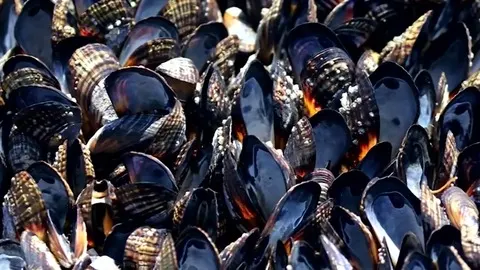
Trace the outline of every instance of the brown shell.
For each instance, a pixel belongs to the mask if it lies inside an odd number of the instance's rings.
[[[77,36],[78,32],[77,25],[72,25],[69,21],[70,18],[74,16],[72,10],[74,13],[74,5],[72,0],[58,0],[55,5],[53,13],[52,22],[52,38],[53,44],[57,44],[62,40],[72,37]]]
[[[479,212],[475,204],[468,196],[465,192],[456,186],[452,186],[445,191],[442,195],[441,199],[451,223],[455,227],[460,230],[464,227],[468,227],[478,232],[479,224],[478,225]]]
[[[177,257],[176,255],[175,244],[171,234],[169,233],[168,233],[163,240],[163,244],[162,245],[161,250],[156,259],[155,265],[153,269],[156,270],[177,270],[178,268]]]
[[[178,99],[184,102],[192,96],[195,89],[197,83],[200,79],[199,72],[191,59],[187,58],[177,57],[160,64],[155,70],[164,77],[167,82],[172,88],[176,94]]]
[[[59,146],[58,150],[55,154],[55,160],[53,166],[60,174],[63,179],[67,179],[67,152],[68,142],[66,139],[63,144]],[[81,144],[83,158],[85,163],[85,175],[87,178],[89,184],[95,177],[95,173],[92,161],[91,162],[90,151],[83,142],[79,141],[80,146]]]
[[[42,240],[30,231],[24,231],[21,235],[20,240],[20,244],[22,249],[25,254],[29,254],[25,258],[29,269],[43,269],[60,270],[61,268],[56,259],[47,246]]]
[[[200,6],[201,6],[200,0],[169,0],[167,4],[161,12],[161,16],[169,20],[175,24],[178,30],[179,34],[181,40],[183,40],[190,34],[195,30],[200,23],[201,16],[200,12],[201,12]]]
[[[118,60],[114,53],[110,48],[102,44],[97,43],[93,44],[89,44],[78,49],[74,52],[68,63],[70,72],[71,72],[73,85],[70,86],[81,107],[86,111],[89,105],[93,90],[106,77],[112,72],[120,68]],[[105,91],[106,100],[109,100],[106,92]]]
[[[106,33],[115,26],[123,25],[132,21],[128,5],[127,5],[126,1],[120,0],[101,0],[89,6],[85,12],[79,15],[78,20],[80,28],[80,35],[87,36],[94,36],[102,38]]]
[[[422,181],[421,186],[421,197],[420,197],[422,217],[423,217],[425,229],[430,232],[431,232],[440,228],[444,225],[449,224],[448,219],[443,209],[440,205],[440,199],[436,198],[428,186],[427,181]]]
[[[315,158],[316,152],[314,139],[312,127],[307,117],[302,117],[292,129],[291,134],[287,142],[284,154],[285,157],[293,169],[298,177],[303,177],[312,171],[315,163]]]
[[[406,29],[406,31],[399,36],[394,38],[392,41],[388,42],[386,46],[383,49],[380,54],[381,62],[392,61],[397,63],[403,65],[406,59],[410,54],[414,44],[423,26],[430,15],[432,11],[429,11],[423,15],[416,20],[411,26]]]
[[[240,42],[239,38],[235,35],[230,35],[224,39],[219,42],[216,46],[215,55],[213,59],[214,64],[218,67],[225,79],[226,80],[232,77],[235,73],[235,69],[234,62],[237,54],[239,50]]]
[[[168,235],[166,230],[162,229],[156,229],[148,227],[140,227],[130,234],[126,243],[123,263],[124,261],[124,267],[128,269],[152,269],[155,264],[157,255],[162,251],[163,242]]]
[[[149,67],[153,68],[164,62],[179,56],[180,54],[180,48],[177,43],[176,39],[166,38],[161,38],[149,41],[138,48],[128,59],[124,66],[136,66],[140,65]]]
[[[16,229],[19,233],[25,230],[31,231],[42,240],[46,241],[46,220],[47,216],[46,207],[42,198],[42,194],[38,186],[32,176],[25,171],[21,171],[12,178],[11,186],[7,194],[7,199],[9,207],[9,211],[12,215],[14,219]]]
[[[19,88],[23,86],[39,85],[44,86],[49,86],[55,88],[60,89],[58,82],[47,74],[45,74],[37,69],[33,68],[22,68],[9,73],[2,81],[0,87],[4,92],[7,98],[12,91]]]
[[[442,73],[438,83],[437,90],[436,105],[435,103],[434,117],[433,126],[428,130],[429,132],[429,137],[434,139],[434,145],[438,144],[437,140],[439,139],[439,136],[435,136],[434,134],[438,134],[438,129],[440,128],[438,120],[439,120],[441,114],[447,105],[450,100],[449,95],[446,75],[443,71]]]

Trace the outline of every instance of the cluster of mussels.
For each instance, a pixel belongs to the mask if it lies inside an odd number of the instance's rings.
[[[0,254],[1,269],[351,269],[480,269],[480,242],[479,225],[480,185],[480,0],[84,0],[0,0],[0,195],[2,199]]]

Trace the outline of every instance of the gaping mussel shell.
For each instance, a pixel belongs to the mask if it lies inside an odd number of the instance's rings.
[[[257,137],[263,142],[269,142],[274,143],[275,139],[273,117],[273,82],[269,74],[262,64],[258,61],[254,60],[250,64],[246,70],[240,91],[234,102],[232,109],[232,122],[235,134],[237,138],[241,143],[246,135],[253,135]]]
[[[220,269],[221,266],[218,252],[215,246],[204,231],[195,227],[190,227],[185,229],[176,241],[175,247],[177,255],[179,269],[187,269],[191,268],[204,269],[213,269],[211,270]]]
[[[55,77],[47,66],[37,58],[26,54],[21,54],[9,58],[3,66],[3,71],[4,77],[1,84],[1,87],[7,98],[12,91],[22,86],[38,85],[49,86],[56,88],[61,87]]]
[[[450,101],[443,111],[438,121],[438,127],[435,133],[433,144],[438,153],[436,165],[437,176],[431,184],[432,189],[437,189],[443,186],[448,179],[453,176],[454,170],[458,156],[463,149],[469,145],[478,141],[480,129],[479,119],[477,118],[480,98],[480,91],[473,86],[463,90]]]
[[[404,181],[412,193],[419,198],[421,197],[421,184],[423,180],[431,178],[432,161],[430,157],[429,138],[425,129],[419,125],[413,125],[408,130],[403,142],[396,162],[397,174],[402,181]]]
[[[185,140],[185,117],[180,102],[176,99],[173,91],[163,78],[153,71],[142,67],[127,67],[112,73],[105,79],[105,87],[116,113],[120,118],[107,124],[97,131],[87,144],[90,150],[94,164],[101,162],[106,172],[116,166],[115,162],[121,154],[131,151],[141,151],[159,158],[177,151]],[[110,165],[105,163],[103,158],[109,156],[112,160]],[[146,100],[141,93],[146,93],[153,98]]]
[[[285,244],[291,237],[295,238],[296,235],[301,234],[303,230],[313,219],[319,203],[321,192],[321,187],[316,181],[307,181],[296,185],[289,189],[283,196],[277,204],[273,212],[267,222],[262,232],[260,242],[263,239],[267,241],[269,247],[273,247],[278,241],[282,241]]]
[[[132,28],[123,46],[119,56],[119,61],[121,65],[128,66],[143,65],[153,69],[162,63],[175,57],[179,56],[180,50],[179,45],[179,34],[174,24],[166,19],[161,17],[150,17],[139,22]]]
[[[198,71],[202,73],[207,66],[209,60],[213,59],[218,44],[223,40],[228,37],[228,31],[222,23],[214,22],[210,22],[201,25],[194,31],[186,41],[181,53],[182,57],[191,59],[194,63]]]
[[[122,158],[129,176],[130,183],[117,187],[115,191],[116,199],[119,211],[118,215],[125,218],[130,218],[138,222],[142,221],[146,224],[156,225],[161,224],[167,220],[173,212],[174,202],[178,192],[174,177],[168,168],[157,159],[145,154],[132,152],[127,154]]]
[[[418,90],[409,74],[400,66],[392,62],[385,62],[379,66],[375,72],[370,75],[370,79],[374,88],[375,98],[378,106],[380,118],[380,131],[378,141],[389,141],[392,145],[392,154],[396,154],[399,148],[403,138],[410,126],[416,122],[419,114]]]
[[[34,1],[30,1],[24,5],[15,25],[15,38],[22,50],[29,54],[38,58],[49,67],[52,68],[52,44],[51,40],[52,28],[52,21],[54,5],[50,0],[35,0]]]
[[[301,82],[301,87],[304,93],[304,99],[307,115],[311,116],[326,106],[336,92],[351,85],[354,81],[354,64],[343,48],[341,43],[333,32],[324,25],[316,23],[305,23],[294,28],[288,35],[286,42],[288,56],[292,65],[293,73],[295,74],[297,81]]]
[[[232,155],[231,150],[227,151],[224,161],[224,187],[226,198],[230,203],[231,208],[230,213],[234,219],[239,219],[240,226],[249,230],[255,227],[262,227],[270,216],[278,202],[292,183],[291,173],[288,169],[284,167],[283,163],[275,153],[257,138],[253,136],[247,136],[244,140],[238,163]]]
[[[393,177],[384,177],[386,178],[373,179],[367,186],[363,193],[360,207],[363,215],[373,229],[377,239],[387,239],[387,247],[394,265],[398,264],[398,259],[403,238],[406,233],[411,232],[419,239],[423,245],[424,239],[421,215],[420,202],[418,198],[413,195],[406,185],[397,178]],[[402,226],[397,226],[398,219],[402,221]]]

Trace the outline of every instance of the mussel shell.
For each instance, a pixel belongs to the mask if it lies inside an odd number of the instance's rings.
[[[15,25],[15,29],[14,31],[16,40],[22,49],[29,54],[38,58],[49,67],[52,67],[52,44],[51,40],[52,26],[52,21],[54,5],[50,0],[35,0],[29,1],[24,5]]]
[[[267,220],[273,211],[277,203],[285,193],[291,180],[289,175],[284,169],[272,151],[256,137],[252,136],[247,136],[244,140],[238,163],[237,171],[243,182],[243,187],[246,196],[255,207],[257,214],[261,215],[263,220]]]
[[[453,247],[449,247],[442,250],[436,255],[438,259],[437,261],[433,260],[433,264],[434,263],[437,265],[439,270],[456,269],[470,269],[469,267],[462,257],[460,256],[458,251]]]
[[[315,162],[315,141],[313,135],[312,127],[307,117],[303,117],[298,121],[292,129],[285,148],[284,153],[285,158],[292,167],[298,177],[303,177],[314,170]]]
[[[6,97],[8,98],[11,92],[23,86],[33,86],[33,85],[50,87],[57,88],[61,88],[58,82],[53,75],[51,76],[37,69],[28,67],[17,70],[10,73],[5,77],[1,83],[2,90],[4,91]]]
[[[217,199],[216,194],[212,189],[196,188],[187,193],[176,205],[174,212],[174,225],[176,225],[176,229],[179,233],[190,226],[194,226],[200,228],[209,235],[212,241],[216,241],[219,233],[219,216]]]
[[[168,234],[165,229],[155,229],[147,226],[138,228],[129,235],[126,242],[123,263],[124,268],[129,269],[137,269],[145,267],[151,269],[153,268],[156,262],[156,257],[161,250],[164,242]]]
[[[96,3],[102,1],[100,0],[74,0],[75,10],[76,8],[77,15],[83,14],[89,7]]]
[[[53,12],[52,25],[52,35],[51,39],[53,44],[55,45],[65,39],[71,38],[77,36],[79,31],[75,14],[75,8],[74,4],[72,0],[61,0],[56,2],[54,8]]]
[[[376,29],[377,25],[376,21],[370,18],[354,18],[350,20],[335,28],[334,32],[345,46],[349,53],[353,56],[354,60],[358,59],[363,52],[362,46],[366,43],[372,34]]]
[[[370,181],[369,177],[360,171],[356,170],[352,170],[342,174],[334,180],[332,184],[328,190],[328,196],[334,200],[335,205],[340,206],[357,215],[360,215],[360,204],[363,192],[367,186]]]
[[[314,217],[321,194],[321,187],[316,181],[306,181],[294,186],[281,198],[263,229],[261,236],[262,240],[268,237],[268,245],[272,248],[279,240],[285,243],[290,237],[294,237],[304,229]]]
[[[419,125],[414,125],[409,128],[402,143],[402,147],[397,158],[397,174],[400,179],[403,180],[414,195],[420,198],[421,194],[421,186],[422,180],[431,177],[430,170],[432,163],[430,158],[429,143],[429,138],[425,129]]]
[[[295,269],[305,269],[305,270],[309,269],[313,270],[314,269],[329,269],[331,266],[326,254],[318,254],[307,242],[303,241],[294,241],[291,252],[289,258],[289,265]]]
[[[478,230],[479,225],[478,222],[479,212],[475,204],[469,197],[466,193],[456,186],[452,186],[443,192],[441,199],[452,225],[461,230],[462,227],[467,226],[473,230]]]
[[[412,232],[407,232],[403,238],[397,265],[395,266],[399,269],[411,269],[412,265],[425,269],[431,269],[433,266],[425,267],[429,264],[431,264],[431,258],[424,256],[424,250],[423,243],[420,243],[418,238]]]
[[[194,63],[198,70],[202,73],[207,66],[208,61],[209,61],[213,54],[217,44],[222,40],[228,36],[228,31],[222,23],[214,22],[210,22],[208,23],[202,24],[195,30],[187,41],[181,53],[182,57],[190,58]]]
[[[55,74],[55,77],[59,80],[61,88],[64,93],[73,93],[73,89],[70,90],[67,77],[68,67],[69,61],[72,56],[76,50],[82,47],[95,42],[95,40],[91,38],[79,36],[74,36],[62,40],[58,43],[55,46],[53,54],[53,70]]]
[[[162,75],[175,92],[179,100],[185,102],[190,99],[195,89],[197,83],[200,79],[199,73],[194,64],[191,60],[187,58],[178,57],[169,60],[163,63],[156,67],[155,71]]]
[[[326,109],[317,113],[309,119],[312,126],[315,144],[316,153],[315,160],[315,168],[326,168],[331,171],[335,171],[341,159],[347,153],[352,141],[349,129],[343,117],[336,111]]]
[[[17,89],[11,93],[9,97],[10,105],[13,112],[18,112],[22,110],[26,109],[32,106],[39,105],[49,102],[57,104],[62,105],[73,107],[74,106],[79,106],[57,89],[50,87],[44,86],[33,85],[29,86],[24,86]]]
[[[135,21],[138,22],[151,17],[157,16],[167,4],[168,4],[169,0],[141,0],[136,8],[135,17]]]
[[[238,269],[247,265],[252,258],[256,244],[260,236],[259,228],[255,228],[250,231],[244,234],[234,242],[230,244],[220,253],[220,257],[222,262],[222,266],[226,269]]]
[[[204,5],[209,3],[204,3],[199,0],[179,0],[175,1],[169,1],[160,14],[164,17],[171,21],[175,24],[178,29],[179,33],[182,43],[188,38],[201,22],[201,12]]]
[[[324,25],[319,23],[305,23],[297,26],[289,32],[285,42],[287,48],[288,56],[292,65],[292,69],[298,80],[306,67],[308,61],[327,48],[336,47],[343,49],[343,47],[334,32]]]
[[[52,78],[55,78],[54,74],[50,70],[39,58],[30,55],[24,54],[20,54],[11,57],[5,62],[2,68],[3,70],[4,77],[8,76],[11,72],[17,71],[24,68],[31,68],[35,69]]]
[[[175,183],[175,178],[171,172],[161,161],[154,157],[143,153],[135,152],[130,152],[122,156],[123,162],[128,173],[130,179],[130,183],[147,183],[154,184],[162,186],[171,192],[174,193],[178,192],[178,189]]]
[[[392,147],[390,143],[385,141],[378,143],[369,150],[358,166],[357,169],[361,171],[371,179],[380,175],[387,167],[390,163],[390,161],[392,154]]]
[[[417,122],[419,125],[426,129],[429,128],[433,119],[435,110],[436,102],[436,88],[432,78],[430,74],[427,70],[423,70],[419,72],[415,78],[415,83],[418,88],[419,92],[419,103],[420,107],[419,116]]]
[[[472,185],[478,180],[480,179],[480,175],[478,175],[478,167],[476,167],[480,165],[480,143],[474,143],[467,147],[462,151],[458,157],[457,162],[457,181],[454,183],[463,190],[467,192]]]
[[[104,243],[103,250],[103,255],[112,258],[115,262],[116,265],[123,265],[126,244],[129,237],[137,228],[141,227],[141,225],[136,224],[132,222],[126,222],[124,223],[120,223],[113,226],[112,230],[106,238]]]
[[[253,135],[257,137],[263,142],[274,142],[273,105],[273,82],[269,74],[261,62],[255,60],[250,63],[244,76],[243,83],[238,97],[232,109],[232,122],[238,140],[243,141],[245,135]]]
[[[445,249],[449,249],[449,247],[455,248],[458,252],[462,252],[461,234],[460,231],[451,225],[445,225],[440,228],[432,232],[426,244],[426,248],[425,253],[431,257],[434,262],[441,259],[440,253],[441,255]]]
[[[62,233],[64,228],[70,206],[73,205],[73,195],[67,183],[62,178],[55,169],[45,162],[36,162],[29,167],[27,171],[36,182],[42,194],[42,198],[55,226],[57,231]]]
[[[387,238],[387,247],[392,259],[394,265],[398,264],[398,259],[401,243],[405,234],[408,232],[414,233],[421,243],[424,243],[423,227],[421,216],[420,202],[418,198],[413,195],[406,185],[397,178],[393,177],[386,177],[379,179],[373,179],[368,185],[363,194],[361,204],[361,210],[366,219],[372,227],[378,239]],[[402,220],[402,226],[397,226],[397,220]]]
[[[174,92],[165,81],[163,78],[153,71],[142,67],[126,67],[113,72],[105,79],[105,89],[111,100],[115,110],[118,116],[131,115],[142,113],[153,113],[159,115],[166,115],[172,111],[176,101]],[[147,96],[151,98],[146,99]]]
[[[162,38],[167,38],[176,40],[178,42],[179,38],[177,29],[173,23],[166,19],[161,17],[150,17],[137,23],[131,30],[124,44],[121,52],[119,57],[119,61],[121,65],[125,65],[129,59],[135,52],[138,49],[143,45],[150,41]]]
[[[337,206],[332,209],[329,221],[330,223],[349,249],[355,260],[359,265],[361,269],[372,269],[378,260],[377,255],[377,250],[375,241],[371,233],[364,223],[363,224],[359,216],[342,207]]]
[[[13,172],[16,173],[23,170],[26,170],[30,165],[39,160],[46,160],[46,149],[35,139],[30,136],[18,131],[13,131],[9,137],[9,142],[7,146],[7,153],[9,164]]]
[[[218,252],[214,245],[205,232],[198,228],[194,227],[189,227],[183,231],[177,240],[175,246],[177,253],[177,257],[179,261],[179,269],[220,269],[220,262]]]
[[[392,62],[385,62],[379,66],[375,72],[370,75],[370,79],[375,90],[375,97],[379,109],[380,121],[380,126],[379,141],[389,141],[392,145],[392,154],[395,154],[399,148],[403,138],[410,126],[416,122],[419,114],[419,107],[418,90],[409,74],[400,66]]]
[[[20,242],[22,249],[28,256],[25,257],[28,268],[29,267],[40,269],[62,270],[56,259],[49,249],[45,242],[44,242],[38,237],[33,233],[29,231],[24,231],[20,237]]]

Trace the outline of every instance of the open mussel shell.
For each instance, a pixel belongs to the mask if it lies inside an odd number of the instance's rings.
[[[296,27],[289,32],[287,37],[285,43],[290,61],[292,64],[292,69],[298,81],[300,81],[300,77],[307,65],[308,61],[327,48],[336,47],[343,49],[342,44],[335,34],[325,25],[318,23],[304,23]]]
[[[274,136],[273,109],[273,82],[268,72],[260,61],[254,60],[249,65],[244,76],[243,83],[239,94],[236,99],[232,109],[232,122],[235,134],[238,140],[243,141],[244,137],[248,135],[253,135],[257,137],[263,142],[275,142]]]
[[[471,144],[478,141],[480,129],[479,120],[477,116],[479,112],[480,96],[480,91],[474,87],[469,87],[463,90],[450,101],[443,111],[438,121],[438,129],[436,133],[436,139],[433,143],[438,152],[437,166],[436,170],[438,175],[435,180],[431,185],[432,189],[437,189],[444,185],[444,182],[450,177],[459,153],[466,147]]]
[[[202,24],[194,31],[186,42],[183,48],[182,53],[182,57],[190,58],[194,63],[198,71],[202,73],[205,69],[209,61],[214,55],[217,44],[228,36],[228,31],[222,23],[216,22],[210,22],[208,23]]]
[[[349,129],[343,117],[336,111],[326,109],[317,113],[309,119],[312,128],[316,151],[315,158],[315,168],[326,168],[333,172],[337,169],[340,161],[342,159],[349,149],[352,141]]]
[[[335,205],[340,206],[357,215],[360,215],[360,205],[363,192],[367,186],[370,181],[370,178],[360,171],[356,170],[352,170],[342,174],[334,180],[332,184],[328,190],[328,196],[333,199]]]
[[[378,259],[377,256],[377,249],[374,237],[365,224],[364,225],[359,216],[340,206],[336,206],[332,210],[329,221],[332,226],[348,248],[354,259],[355,263],[357,263],[361,269],[373,269],[375,266]]]
[[[459,187],[467,193],[472,192],[471,188],[473,188],[476,182],[480,179],[480,175],[478,175],[478,167],[480,164],[480,143],[475,143],[463,149],[463,151],[459,154],[457,161],[457,179],[455,185]]]
[[[293,244],[290,255],[289,256],[289,260],[288,264],[294,269],[307,269],[311,270],[316,269],[328,269],[331,267],[328,258],[325,253],[321,254],[315,251],[307,242],[303,241],[295,241]]]
[[[52,21],[54,5],[50,0],[35,0],[29,1],[24,5],[15,25],[15,29],[14,32],[16,41],[25,52],[40,59],[43,62],[49,67],[52,67],[52,44],[51,40],[52,26]]]
[[[321,192],[321,187],[316,181],[306,181],[292,187],[279,201],[264,228],[261,235],[261,239],[268,239],[268,246],[272,248],[278,241],[282,241],[285,244],[291,237],[295,238],[296,235],[302,232],[305,227],[313,220],[320,198]]]
[[[179,264],[179,269],[188,269],[192,268],[201,269],[213,269],[211,270],[220,269],[221,266],[218,252],[215,246],[210,239],[207,234],[200,229],[195,227],[189,227],[183,231],[177,240],[175,246],[176,251]]]
[[[124,44],[119,57],[120,64],[126,66],[141,64],[154,68],[163,62],[174,57],[168,57],[168,55],[163,55],[168,58],[162,59],[162,55],[158,55],[159,59],[155,59],[154,55],[150,56],[147,54],[145,59],[141,59],[142,55],[142,51],[148,51],[153,49],[157,46],[163,45],[167,45],[167,43],[163,43],[162,40],[169,40],[168,45],[171,40],[174,44],[179,42],[178,32],[174,24],[165,18],[159,17],[151,17],[137,23],[131,30]],[[174,45],[171,51],[179,51],[178,45]]]
[[[5,92],[5,96],[8,98],[9,94],[16,89],[23,86],[38,85],[50,86],[58,89],[60,86],[54,75],[53,75],[48,67],[37,58],[25,54],[21,54],[9,58],[3,66],[4,77],[1,83],[2,90]]]
[[[160,253],[164,242],[168,234],[165,229],[157,229],[145,226],[137,229],[129,235],[125,245],[125,249],[123,261],[123,265],[125,269],[140,269],[144,267],[152,270],[156,262],[157,255]]]
[[[113,72],[105,79],[105,88],[108,95],[118,116],[131,115],[143,113],[153,113],[159,115],[165,115],[171,112],[176,103],[175,94],[165,80],[155,72],[149,69],[141,67],[126,67]],[[146,96],[151,97],[146,100]]]
[[[375,145],[370,149],[357,167],[357,169],[361,171],[371,179],[380,176],[382,172],[386,169],[390,162],[392,154],[392,147],[390,143],[385,141],[386,142],[380,142]]]
[[[80,36],[74,36],[63,39],[55,45],[53,55],[53,71],[55,74],[55,76],[59,81],[61,89],[64,93],[73,93],[73,89],[70,89],[70,84],[69,86],[67,76],[69,60],[72,56],[76,50],[84,46],[96,42],[92,38]]]
[[[173,221],[176,228],[177,232],[181,232],[185,229],[190,226],[198,227],[208,234],[212,241],[216,241],[219,233],[219,227],[220,225],[217,198],[216,194],[212,189],[196,188],[184,195],[175,205]]]
[[[419,92],[419,101],[420,109],[418,118],[417,123],[421,126],[426,129],[430,129],[434,116],[436,104],[436,87],[430,74],[427,70],[423,70],[419,72],[415,78],[415,83],[418,88]]]
[[[416,122],[419,114],[419,107],[418,90],[408,72],[394,62],[384,62],[370,75],[370,79],[374,88],[375,97],[378,106],[380,119],[380,126],[379,141],[389,141],[392,145],[392,154],[396,154],[409,127]]]
[[[250,231],[244,234],[235,241],[228,245],[219,255],[222,262],[222,266],[226,269],[237,269],[249,265],[249,261],[252,259],[255,247],[260,235],[258,228],[255,228]]]
[[[184,103],[191,98],[195,89],[197,83],[200,79],[199,73],[192,60],[185,58],[181,57],[177,57],[169,60],[159,65],[155,70],[161,75],[162,75],[175,92],[179,100]]]
[[[410,232],[414,234],[423,245],[424,241],[424,236],[421,217],[420,201],[408,188],[405,184],[395,177],[384,177],[386,178],[373,179],[368,185],[363,194],[361,204],[361,210],[363,215],[373,229],[377,239],[387,239],[387,247],[394,265],[398,264],[398,259],[403,238],[405,234]],[[397,225],[398,220],[402,221],[401,226]]]
[[[415,196],[419,198],[421,197],[421,184],[424,179],[430,179],[432,176],[431,171],[433,162],[430,157],[429,138],[425,129],[419,125],[414,125],[409,128],[404,139],[398,156],[396,161],[397,173],[398,177],[404,182]]]
[[[262,227],[273,211],[278,202],[287,191],[290,178],[288,171],[283,168],[281,163],[271,149],[264,144],[257,138],[253,136],[247,136],[244,141],[237,165],[229,151],[225,161],[225,177],[224,186],[226,194],[233,205],[233,210],[246,224],[248,229],[256,227]],[[251,213],[255,213],[252,217]]]

